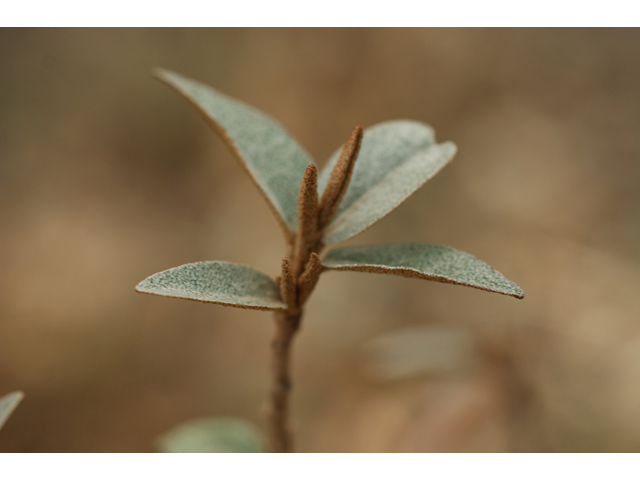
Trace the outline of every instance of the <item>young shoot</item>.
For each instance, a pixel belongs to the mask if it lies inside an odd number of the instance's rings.
[[[158,70],[156,77],[179,93],[197,109],[220,136],[263,194],[282,228],[287,246],[286,254],[281,263],[281,274],[274,279],[247,266],[218,261],[198,262],[181,266],[152,275],[136,286],[138,292],[207,302],[236,307],[274,311],[275,337],[272,343],[273,366],[268,418],[270,450],[274,452],[291,452],[293,444],[288,424],[289,399],[292,385],[290,374],[292,341],[301,323],[305,304],[323,272],[331,270],[345,270],[399,275],[467,286],[520,298],[525,297],[522,290],[491,267],[469,254],[448,247],[419,242],[337,248],[333,245],[353,237],[387,215],[448,163],[457,151],[452,142],[436,143],[433,129],[423,123],[407,120],[387,121],[367,128],[355,127],[343,147],[337,150],[320,173],[307,152],[277,121],[252,107],[219,92],[206,85],[169,71]]]

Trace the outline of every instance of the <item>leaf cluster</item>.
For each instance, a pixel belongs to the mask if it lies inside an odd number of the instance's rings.
[[[289,250],[282,263],[282,274],[275,279],[246,266],[217,261],[200,262],[184,265],[152,275],[136,286],[138,292],[261,310],[299,311],[323,272],[330,270],[346,270],[399,275],[467,286],[520,298],[525,296],[521,289],[487,264],[468,254],[449,247],[416,242],[339,248],[333,248],[321,257],[323,248],[353,237],[387,215],[448,163],[457,151],[452,142],[437,143],[433,129],[422,123],[409,120],[386,121],[365,129],[357,126],[345,144],[330,157],[324,169],[319,172],[309,155],[279,122],[267,115],[206,85],[172,72],[160,70],[155,75],[191,103],[220,136],[263,194],[282,228]]]

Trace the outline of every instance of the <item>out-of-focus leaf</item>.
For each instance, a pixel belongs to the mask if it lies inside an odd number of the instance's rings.
[[[525,297],[522,289],[485,263],[469,254],[444,246],[421,243],[400,243],[392,244],[341,248],[330,251],[322,262],[323,266],[329,269],[359,271],[394,274],[468,286],[521,298]]]
[[[380,381],[389,381],[413,377],[418,375],[455,373],[470,365],[473,352],[473,337],[468,331],[450,328],[428,326],[398,331],[377,337],[366,344],[364,350],[367,373],[374,379]]]
[[[336,243],[347,239],[359,233],[389,213],[442,168],[455,155],[456,147],[450,142],[436,145],[433,130],[428,126],[415,121],[397,120],[378,124],[365,130],[360,151],[354,169],[349,186],[334,218],[325,230],[324,243]],[[340,153],[339,149],[330,159],[319,180],[319,191],[323,191]]]
[[[260,453],[266,450],[260,433],[256,427],[247,421],[235,418],[205,418],[188,422],[177,427],[160,438],[157,443],[158,451],[166,453]]]
[[[136,287],[136,291],[146,293],[170,297],[181,298],[244,308],[264,310],[284,310],[287,306],[280,299],[280,295],[274,281],[265,274],[246,266],[225,262],[210,261],[187,264],[154,274],[141,282]]]
[[[245,168],[269,202],[289,236],[293,235],[297,226],[297,200],[298,190],[306,167],[313,162],[310,156],[286,130],[281,124],[271,117],[244,103],[229,97],[206,85],[170,71],[158,70],[155,75],[165,83],[173,88],[194,105],[223,139],[236,157]]]
[[[14,392],[4,396],[0,398],[0,428],[2,428],[8,418],[23,398],[24,394],[21,392]]]

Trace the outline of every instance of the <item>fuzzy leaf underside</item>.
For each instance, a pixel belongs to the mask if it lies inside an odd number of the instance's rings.
[[[177,427],[160,438],[158,442],[158,451],[165,453],[259,453],[265,451],[265,447],[259,431],[254,425],[247,421],[241,419],[229,417],[205,418],[191,421]]]
[[[427,144],[429,128],[413,122],[401,121],[398,132],[406,135],[389,136],[396,124],[391,125],[383,124],[377,127],[386,134],[380,137],[380,142],[371,141],[367,142],[367,130],[364,136],[360,155],[356,163],[350,185],[336,215],[325,231],[324,242],[328,244],[343,241],[361,232],[388,214],[405,200],[448,163],[456,153],[456,146],[450,142],[439,144]],[[418,149],[419,131],[418,126],[422,126],[422,146]],[[405,134],[412,131],[416,132],[415,138]]]
[[[283,310],[288,307],[280,299],[280,295],[274,281],[265,274],[246,266],[225,262],[210,261],[187,264],[154,274],[138,284],[135,290],[139,292],[170,297],[187,299],[243,308],[265,310]]]
[[[0,398],[0,429],[2,428],[9,417],[13,411],[24,397],[24,394],[21,392],[14,392],[4,396]]]
[[[225,95],[206,85],[170,71],[160,70],[156,73],[158,78],[173,88],[195,106],[198,110],[219,134],[250,175],[270,204],[290,237],[295,233],[297,226],[297,193],[306,167],[313,162],[309,155],[279,122],[253,107]]]
[[[403,243],[399,244],[391,244],[340,248],[330,251],[322,262],[325,268],[336,270],[364,271],[374,273],[385,273],[420,278],[442,282],[458,284],[512,296],[518,298],[524,298],[524,292],[516,285],[490,266],[469,254],[444,246],[421,243]]]

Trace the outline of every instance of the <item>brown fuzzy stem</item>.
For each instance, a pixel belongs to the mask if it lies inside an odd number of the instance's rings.
[[[321,229],[328,225],[335,215],[339,205],[345,194],[349,184],[356,160],[358,156],[363,136],[363,128],[360,126],[356,126],[342,150],[341,154],[332,171],[319,204],[318,226]]]
[[[298,199],[298,229],[293,252],[292,271],[293,277],[297,279],[304,269],[310,254],[318,240],[317,235],[318,213],[317,172],[315,165],[311,164],[306,169],[300,188]]]
[[[303,305],[313,290],[323,269],[319,256],[315,253],[311,253],[309,261],[303,273],[298,280],[298,304]]]
[[[282,259],[282,274],[279,278],[278,286],[280,290],[283,301],[292,309],[297,305],[297,296],[296,283],[291,273],[290,263],[286,257]]]
[[[288,423],[289,395],[291,389],[290,368],[290,355],[293,338],[299,327],[304,303],[318,280],[322,268],[317,252],[323,247],[317,230],[318,214],[317,171],[315,165],[308,165],[302,181],[298,198],[298,229],[294,243],[290,245],[289,257],[282,260],[282,270],[278,283],[282,299],[288,306],[287,310],[275,313],[276,334],[272,344],[273,372],[268,423],[269,427],[269,444],[272,452],[292,452],[292,438]]]
[[[289,400],[289,394],[291,390],[290,367],[290,356],[292,340],[299,326],[302,312],[293,315],[286,312],[275,312],[276,335],[272,343],[273,364],[271,402],[268,421],[269,427],[269,440],[271,451],[275,453],[287,453],[292,451],[292,438],[288,422]]]

